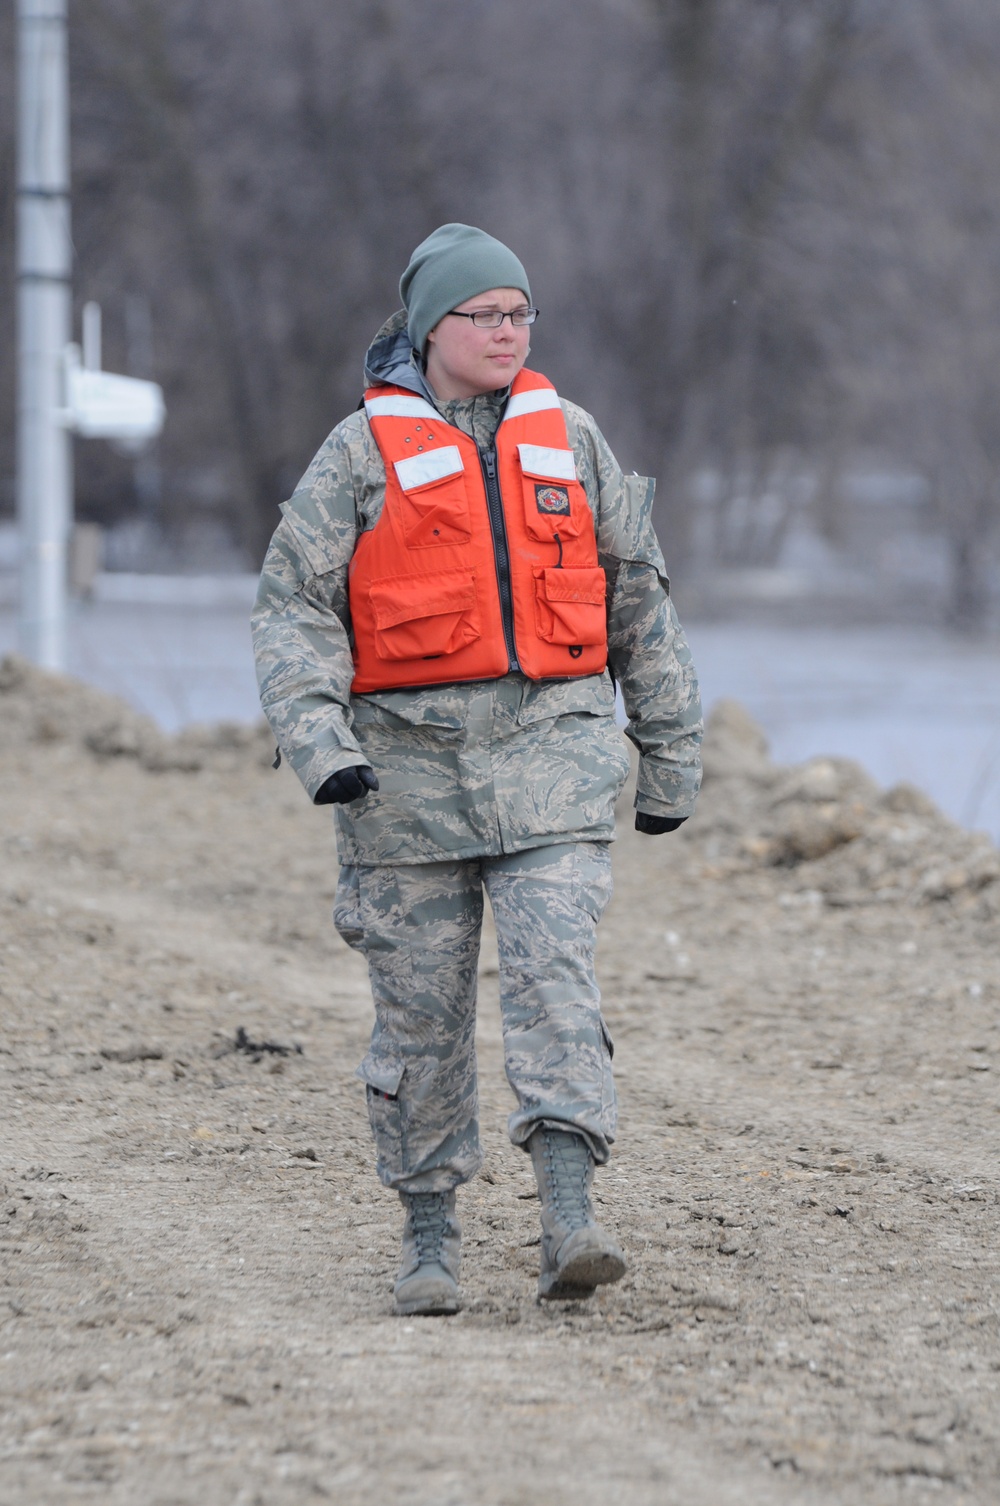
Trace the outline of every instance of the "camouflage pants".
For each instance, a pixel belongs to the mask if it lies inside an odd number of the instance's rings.
[[[410,1191],[448,1190],[472,1177],[483,1162],[479,1143],[475,1041],[476,990],[484,889],[490,900],[497,932],[506,1074],[518,1101],[508,1125],[512,1143],[523,1146],[537,1125],[573,1127],[587,1138],[599,1163],[607,1160],[616,1125],[616,1101],[611,1069],[612,1044],[602,1017],[594,970],[595,929],[613,890],[608,843],[582,842],[536,848],[514,855],[400,866],[344,867],[333,914],[340,933],[367,956],[376,1017],[370,1049],[357,1073],[365,1081],[380,1178],[386,1185]]]

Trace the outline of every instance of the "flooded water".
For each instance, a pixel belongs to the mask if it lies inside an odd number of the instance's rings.
[[[975,644],[937,631],[893,628],[831,629],[797,631],[732,624],[692,624],[688,631],[707,706],[724,697],[738,698],[765,729],[777,762],[796,762],[815,755],[833,754],[855,758],[884,786],[907,780],[925,790],[947,814],[966,825],[984,829],[1000,840],[1000,645]]]
[[[814,755],[834,754],[857,758],[882,785],[907,780],[924,789],[952,818],[1000,837],[1000,646],[967,642],[933,630],[890,628],[791,630],[736,624],[695,622],[687,626],[707,708],[726,696],[742,701],[766,731],[776,760],[793,763]],[[247,621],[256,583],[252,577],[228,577],[217,583],[191,580],[173,587],[104,577],[103,600],[75,607],[70,638],[70,672],[125,698],[172,731],[191,721],[254,720],[258,708]],[[0,652],[16,647],[16,623],[12,608],[0,608]]]

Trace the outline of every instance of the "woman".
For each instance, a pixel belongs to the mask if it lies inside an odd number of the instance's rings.
[[[480,1167],[474,1042],[477,960],[485,889],[496,921],[506,1070],[518,1104],[509,1121],[511,1140],[531,1154],[539,1188],[542,1224],[540,1297],[582,1297],[625,1273],[622,1250],[594,1220],[589,1193],[595,1165],[607,1162],[617,1120],[611,1054],[593,967],[596,926],[611,894],[610,843],[628,760],[614,714],[617,680],[639,754],[636,829],[652,835],[673,831],[692,812],[699,783],[700,706],[690,655],[670,601],[663,560],[650,522],[653,482],[623,474],[591,418],[525,365],[534,310],[525,269],[508,247],[474,227],[449,223],[418,245],[400,282],[404,308],[383,326],[367,354],[365,404],[332,431],[287,504],[265,562],[253,623],[262,703],[280,746],[315,804],[335,804],[341,876],[333,917],[343,937],[367,955],[376,1015],[370,1050],[362,1064],[380,1178],[400,1193],[406,1212],[396,1306],[400,1314],[456,1312],[460,1238],[454,1191]]]

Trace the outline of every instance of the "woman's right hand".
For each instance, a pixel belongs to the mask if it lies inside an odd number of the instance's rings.
[[[347,803],[366,796],[370,790],[378,791],[379,783],[373,769],[365,764],[345,768],[330,776],[321,786],[314,797],[313,804],[322,805]]]

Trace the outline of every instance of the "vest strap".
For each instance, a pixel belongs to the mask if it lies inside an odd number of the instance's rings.
[[[434,408],[421,397],[401,394],[395,394],[389,396],[369,398],[365,400],[365,408],[369,419],[381,417],[406,417],[423,418],[433,422],[444,422]]]
[[[502,422],[534,413],[560,408],[560,400],[557,392],[551,388],[542,388],[527,391],[512,395],[507,403]]]

